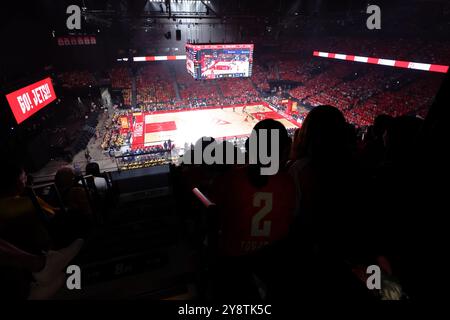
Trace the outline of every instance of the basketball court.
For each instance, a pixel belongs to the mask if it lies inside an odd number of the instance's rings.
[[[204,136],[212,137],[218,140],[239,137],[248,136],[256,123],[261,120],[271,118],[280,121],[288,129],[300,126],[293,119],[288,116],[284,116],[276,112],[266,104],[260,103],[243,106],[211,107],[207,107],[203,109],[184,111],[186,110],[149,113],[135,113],[125,121],[132,131],[131,148],[137,149],[143,146],[147,147],[160,144],[170,139],[177,147],[181,147],[187,144],[195,143],[198,139]]]

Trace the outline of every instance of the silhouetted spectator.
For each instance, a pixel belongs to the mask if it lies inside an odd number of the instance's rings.
[[[94,176],[93,181],[96,189],[100,196],[104,196],[107,191],[108,187],[108,185],[106,179],[101,175],[100,170],[99,164],[95,162],[91,162],[86,165],[86,175],[90,175]]]
[[[249,268],[246,262],[249,256],[269,245],[282,240],[288,235],[290,225],[294,216],[296,202],[294,182],[286,170],[285,166],[291,142],[286,129],[280,122],[270,119],[265,119],[254,126],[254,133],[255,145],[259,146],[257,150],[246,150],[253,153],[249,157],[257,159],[256,163],[252,163],[245,166],[235,166],[217,179],[213,185],[212,199],[217,205],[217,213],[219,229],[217,231],[219,260],[215,266],[216,276],[215,280],[217,297],[225,297],[231,294],[233,288],[239,284],[240,292],[235,294],[241,297],[252,297],[252,278],[251,273],[265,266],[256,266]],[[263,163],[259,153],[262,143],[266,144],[265,149],[269,151],[272,161],[278,157],[278,171],[272,175],[265,175],[261,169],[271,165]],[[262,140],[262,130],[266,130],[268,140]],[[277,131],[278,139],[273,141],[270,137]],[[272,142],[277,144],[278,150],[273,148]],[[253,291],[257,287],[253,283]],[[278,153],[276,158],[274,152]]]
[[[376,116],[373,126],[369,127],[367,134],[365,136],[365,144],[364,149],[361,155],[362,164],[367,168],[372,169],[381,164],[384,159],[386,150],[385,149],[384,136],[387,130],[392,122],[393,118],[387,115],[382,115]]]
[[[2,166],[4,171],[0,180],[0,237],[29,252],[34,253],[38,253],[48,248],[50,244],[50,239],[43,221],[41,220],[31,199],[24,195],[26,183],[26,175],[23,167],[11,161],[8,165]]]
[[[76,183],[76,178],[75,173],[73,169],[69,167],[61,167],[57,172],[55,176],[55,183],[62,198],[63,203],[69,210],[73,210],[79,213],[89,215],[91,212],[91,210],[87,196],[84,189]]]
[[[359,236],[365,231],[357,218],[358,208],[358,185],[351,154],[351,144],[348,126],[341,112],[336,108],[329,106],[320,106],[313,109],[306,118],[300,131],[296,133],[291,155],[296,157],[289,170],[296,183],[298,207],[298,212],[291,230],[289,240],[267,253],[270,260],[277,260],[284,268],[274,266],[273,274],[279,275],[270,281],[277,295],[293,294],[294,288],[301,288],[304,298],[314,299],[327,297],[332,298],[339,294],[343,297],[368,297],[363,284],[353,275],[351,266],[362,250]],[[293,252],[298,252],[298,258],[293,259]]]

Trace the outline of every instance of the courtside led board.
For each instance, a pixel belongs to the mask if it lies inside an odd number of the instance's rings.
[[[52,83],[51,78],[47,78],[6,95],[8,102],[18,124],[19,124],[55,100],[56,96]]]
[[[334,53],[324,52],[318,51],[314,51],[313,56],[325,58],[335,59],[342,60],[364,63],[381,65],[400,68],[405,68],[425,71],[432,72],[447,73],[450,67],[446,65],[441,65],[425,63],[414,62],[398,60],[386,59],[380,58],[359,56],[353,55]]]

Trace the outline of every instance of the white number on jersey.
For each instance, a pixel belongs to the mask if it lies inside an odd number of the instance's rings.
[[[253,206],[261,209],[253,216],[251,226],[251,236],[257,237],[258,236],[262,236],[266,237],[270,236],[271,228],[271,221],[268,220],[264,221],[263,220],[266,216],[268,214],[272,211],[273,205],[273,194],[265,192],[258,192],[254,194],[253,202]],[[262,226],[260,225],[262,221]]]

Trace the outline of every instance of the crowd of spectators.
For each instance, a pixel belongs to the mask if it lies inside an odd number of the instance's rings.
[[[441,139],[443,117],[429,119],[432,130],[427,133],[426,122],[413,114],[430,103],[423,96],[433,96],[440,79],[431,75],[371,96],[363,104],[330,106],[317,106],[308,113],[301,128],[292,133],[276,120],[266,119],[254,126],[258,136],[260,130],[279,130],[279,172],[272,176],[262,175],[260,170],[268,165],[259,161],[250,162],[251,144],[243,139],[234,141],[235,152],[242,152],[245,163],[238,165],[183,165],[174,169],[176,173],[173,183],[179,203],[183,203],[183,214],[199,214],[198,206],[192,205],[191,190],[196,186],[215,203],[218,221],[200,225],[194,231],[196,236],[208,236],[208,241],[197,241],[193,247],[201,252],[207,246],[207,259],[198,261],[203,277],[197,284],[200,297],[211,299],[224,297],[261,299],[268,298],[288,298],[295,294],[306,299],[321,299],[328,298],[396,300],[426,296],[435,281],[429,281],[430,259],[417,260],[417,247],[427,241],[417,237],[423,227],[432,225],[422,212],[436,199],[433,192],[439,189],[429,182],[430,170],[435,174],[443,162],[435,148],[443,147],[433,139]],[[61,272],[81,248],[82,241],[77,239],[88,237],[98,221],[96,213],[105,208],[105,198],[109,188],[108,177],[103,177],[97,168],[86,168],[86,176],[69,167],[60,168],[47,191],[36,194],[22,167],[15,162],[2,165],[6,169],[0,189],[0,261],[3,295],[31,299],[51,297],[63,284]],[[146,149],[142,148],[123,155],[123,169],[162,164],[170,149],[169,144]],[[264,223],[253,227],[253,206],[270,202],[272,206],[270,228]],[[366,267],[379,264],[382,272],[382,288],[368,291]],[[53,260],[54,251],[65,257],[48,279],[43,280],[42,273]],[[203,139],[193,147],[203,149],[212,144],[233,144],[233,140],[220,142],[210,138],[206,144]],[[115,110],[113,126],[117,126],[118,117],[129,114],[130,110]],[[368,125],[363,135],[358,135],[354,124]],[[279,107],[281,97],[271,97],[270,102]],[[255,234],[265,239],[261,241],[254,239]],[[106,185],[106,192],[97,192]],[[372,110],[365,106],[370,102]]]
[[[218,221],[213,222],[208,231],[209,241],[214,240],[214,251],[208,266],[209,284],[213,289],[204,293],[208,297],[251,297],[288,298],[294,295],[313,300],[319,299],[398,300],[427,296],[422,286],[432,286],[426,275],[417,277],[417,271],[429,263],[417,261],[417,244],[422,241],[416,236],[423,224],[423,210],[427,203],[424,179],[430,168],[421,166],[423,158],[416,156],[422,153],[424,120],[406,115],[395,116],[379,115],[363,135],[358,135],[355,127],[345,120],[344,114],[335,107],[318,106],[308,113],[301,129],[294,133],[293,139],[280,144],[281,169],[277,175],[264,178],[253,171],[261,165],[225,167],[220,170],[213,166],[183,166],[180,180],[187,194],[193,187],[199,187],[203,194],[199,198],[209,209],[209,202],[204,200],[204,195],[213,202]],[[262,243],[247,243],[248,237],[240,226],[250,226],[252,215],[251,204],[245,202],[255,192],[271,192],[273,197],[272,206],[271,227],[277,230]],[[367,290],[367,267],[375,264],[381,268],[382,287],[378,290]],[[263,120],[255,128],[277,129],[281,124],[270,124]],[[205,148],[215,141],[197,143],[195,147]],[[283,194],[277,194],[279,185],[283,185]],[[286,222],[292,227],[284,230]],[[292,201],[298,205],[289,208]]]
[[[115,150],[119,150],[122,145],[131,138],[131,132],[124,132],[126,133],[121,132],[120,116],[128,113],[123,111],[119,112],[116,111],[110,120],[104,123],[102,130],[105,134],[104,133],[103,139],[101,143],[101,147],[104,151]]]
[[[293,81],[297,82],[302,83],[306,82],[310,76],[310,72],[316,65],[310,60],[297,58],[295,59],[287,55],[286,59],[280,59],[278,63],[279,69],[279,79],[284,80]]]
[[[253,64],[252,76],[252,80],[256,87],[261,91],[266,92],[270,91],[270,86],[268,81],[268,77],[267,70],[263,67],[258,64]]]
[[[289,52],[275,56],[268,54],[254,61],[252,78],[218,79],[214,81],[196,81],[188,73],[161,63],[140,65],[136,73],[137,107],[134,111],[152,112],[196,109],[208,106],[220,106],[237,105],[261,101],[262,93],[270,91],[269,80],[281,80],[296,83],[281,96],[279,91],[266,98],[274,108],[286,114],[286,106],[279,101],[288,94],[299,103],[299,108],[290,115],[301,123],[311,108],[319,105],[328,104],[333,105],[342,111],[347,120],[359,128],[370,125],[378,114],[383,113],[393,116],[408,115],[424,116],[440,83],[439,75],[425,74],[423,80],[417,73],[407,77],[402,70],[388,70],[384,67],[361,65],[293,54],[296,49],[303,50],[321,47],[321,51],[338,52],[354,52],[355,41],[336,37],[316,40],[307,39],[295,47],[291,46]],[[362,55],[415,60],[427,59],[431,62],[441,63],[446,61],[450,46],[445,43],[437,48],[427,41],[392,40],[359,39],[358,44],[358,54]],[[132,72],[127,66],[114,66],[110,72],[111,84],[113,88],[121,89],[125,107],[132,105]],[[95,81],[93,75],[85,70],[61,73],[59,77],[64,87],[71,88],[89,85]],[[115,130],[108,130],[102,145],[105,149],[118,149],[130,138],[120,134],[117,127]],[[415,71],[406,70],[411,74]]]
[[[70,167],[60,167],[55,176],[53,182],[45,184],[39,190],[35,188],[32,177],[28,176],[20,162],[16,159],[5,159],[8,170],[1,182],[0,203],[1,209],[0,222],[0,295],[6,299],[31,299],[36,300],[49,299],[66,284],[66,268],[81,250],[85,238],[89,236],[96,222],[94,214],[96,208],[89,200],[97,191],[95,182],[85,183],[94,176],[86,177],[83,184],[78,183],[85,178],[78,174]]]
[[[122,89],[121,92],[122,92],[123,102],[124,106],[131,106],[132,104],[132,90],[130,89]]]
[[[162,268],[155,272],[154,261],[193,266],[194,272],[182,275],[168,281],[179,295],[178,278],[200,299],[208,301],[260,301],[264,304],[273,300],[301,302],[342,299],[346,301],[420,299],[440,296],[444,277],[447,226],[445,210],[448,161],[448,99],[435,95],[443,79],[440,74],[329,60],[310,56],[313,50],[431,63],[450,64],[450,45],[423,39],[360,39],[353,37],[328,37],[283,43],[281,50],[286,54],[255,59],[252,78],[197,81],[185,72],[179,72],[162,64],[142,65],[132,72],[128,66],[114,66],[109,73],[112,89],[122,91],[124,108],[115,107],[103,130],[106,134],[100,146],[112,156],[131,140],[132,131],[124,129],[120,119],[126,117],[132,126],[133,113],[199,109],[210,106],[226,106],[265,101],[281,113],[288,111],[282,100],[290,97],[299,102],[299,107],[291,116],[302,123],[301,129],[286,129],[281,122],[270,119],[259,121],[254,128],[256,145],[244,136],[221,141],[200,138],[197,144],[183,148],[186,155],[220,146],[224,147],[223,159],[211,164],[184,164],[170,167],[170,195],[160,201],[174,205],[164,212],[156,192],[149,192],[150,184],[132,186],[144,199],[129,197],[122,205],[144,214],[121,230],[123,217],[109,217],[123,194],[113,180],[89,159],[84,172],[71,165],[61,167],[46,183],[37,184],[18,158],[10,152],[1,158],[0,201],[0,298],[4,301],[12,299],[50,299],[66,285],[66,267],[76,261],[79,252],[94,243],[99,247],[92,249],[93,262],[89,267],[103,265],[100,284],[92,292],[111,287],[108,276],[121,276],[120,289],[127,293],[137,286],[137,278],[122,273],[137,256],[162,251],[164,255],[153,255],[132,272],[143,273],[152,265],[142,285],[164,282]],[[75,140],[93,137],[101,102],[77,97],[70,102],[64,98],[55,102],[60,108],[48,108],[27,123],[29,135],[33,136],[53,122],[61,125],[54,132],[57,139],[63,134]],[[167,164],[174,146],[168,140],[159,145],[126,149],[117,156],[122,171]],[[164,238],[161,246],[143,243],[140,232],[151,233],[141,221],[143,215],[149,216],[152,227],[161,229],[167,220],[176,220],[173,237],[186,243],[173,245]],[[88,71],[62,72],[58,77],[64,89],[74,89],[97,85],[95,77]],[[261,173],[271,165],[252,152],[270,149],[273,145],[261,138],[263,130],[277,130],[275,145],[278,170],[273,176]],[[380,287],[368,290],[368,267],[375,265],[380,269]],[[270,95],[271,81],[293,82],[290,89]],[[244,159],[240,164],[223,164],[229,150],[234,150],[233,160]],[[147,292],[139,292],[139,299],[149,292],[159,297],[165,292],[150,287]],[[121,257],[103,254],[114,243]],[[134,243],[121,241],[126,233],[137,233]],[[137,106],[132,106],[133,82],[137,91]],[[69,122],[79,122],[81,130],[69,130]],[[92,279],[88,279],[81,293],[89,292]],[[448,76],[441,94],[449,92]],[[155,232],[150,240],[155,241],[161,235]],[[185,249],[187,254],[173,257]]]
[[[220,97],[216,85],[215,81],[198,80],[194,80],[194,78],[186,72],[176,72],[176,79],[178,86],[181,99],[216,99]]]
[[[287,92],[302,105],[313,107],[322,104],[329,104],[334,105],[342,111],[348,120],[360,127],[369,125],[378,114],[383,112],[393,116],[416,113],[422,115],[429,105],[433,96],[440,82],[438,77],[431,81],[425,81],[421,84],[413,83],[418,82],[418,76],[414,76],[413,80],[406,81],[402,75],[401,71],[388,71],[371,66],[357,66],[342,62],[317,61],[309,58],[293,60],[280,60],[278,64],[280,79],[295,81],[300,84]],[[149,85],[144,88],[138,88],[138,103],[144,106],[145,111],[158,111],[196,108],[211,105],[224,105],[243,104],[260,100],[260,94],[253,86],[248,79],[220,79],[216,81],[196,81],[186,73],[176,73],[177,83],[182,99],[176,99],[172,83],[167,80],[159,80],[161,76],[157,74],[160,68],[149,68],[146,75],[153,80],[137,81],[143,85]],[[131,90],[123,91],[125,104],[131,104]],[[305,109],[293,114],[294,119],[303,120],[306,114]],[[168,95],[163,98],[158,97],[158,93],[151,88],[161,88]],[[257,88],[258,75],[254,73],[252,80]],[[403,82],[399,89],[394,90],[397,82]],[[274,103],[282,109],[285,109],[278,103]],[[399,106],[389,109],[394,104]],[[423,90],[415,90],[421,86]]]
[[[174,84],[170,77],[168,76],[169,72],[162,64],[148,64],[139,68],[139,72],[136,78],[137,94],[137,101],[144,103],[165,102],[175,98]]]
[[[336,61],[324,63],[318,61],[314,67],[303,70],[303,75],[297,78],[298,85],[286,91],[291,97],[297,99],[302,106],[311,107],[326,104],[332,104],[341,110],[349,121],[359,127],[370,125],[378,114],[385,113],[394,116],[409,114],[414,114],[422,116],[429,106],[442,80],[441,75],[420,72],[388,69],[380,67],[351,65]]]
[[[225,78],[223,79],[218,79],[217,83],[224,97],[241,97],[247,95],[253,96],[257,96],[258,93],[249,79],[233,79]]]
[[[416,113],[423,116],[439,83],[439,79],[430,82],[434,85],[423,83],[423,90],[415,91],[420,85],[411,84],[420,78],[415,74],[413,81],[404,81],[401,70],[388,70],[384,67],[362,65],[347,62],[333,61],[295,53],[297,49],[303,52],[317,50],[332,52],[352,53],[361,55],[436,63],[447,63],[450,44],[444,43],[436,48],[431,41],[404,39],[384,39],[380,41],[376,39],[349,39],[337,37],[315,39],[303,39],[301,43],[282,54],[276,55],[266,54],[254,60],[252,77],[248,79],[220,79],[213,81],[196,81],[186,71],[159,63],[141,65],[136,73],[137,101],[138,106],[143,106],[146,111],[176,110],[182,108],[194,108],[211,105],[220,105],[243,104],[260,99],[261,94],[270,92],[269,80],[276,81],[290,81],[298,84],[293,86],[286,92],[304,106],[311,107],[323,104],[331,104],[343,111],[348,120],[360,127],[368,125],[381,111],[391,115]],[[131,72],[126,66],[115,66],[110,73],[112,87],[122,89],[123,102],[125,106],[132,106]],[[67,86],[78,86],[89,83],[93,77],[87,72],[62,73],[61,77]],[[390,111],[388,106],[398,102],[401,106]],[[391,90],[398,80],[401,84],[399,90]],[[409,95],[411,91],[424,93],[422,99],[419,94]],[[303,119],[305,115],[293,114]],[[354,44],[358,45],[357,51]]]
[[[171,156],[171,152],[174,147],[170,142],[165,141],[163,145],[155,145],[147,147],[143,146],[133,150],[129,150],[123,153],[121,157],[117,158],[119,168],[122,170],[129,170],[148,167],[156,166],[171,163],[172,158]]]
[[[62,87],[70,89],[75,88],[85,88],[95,86],[96,82],[95,78],[91,72],[87,71],[78,71],[74,70],[76,71],[64,72],[58,74],[58,79],[62,85]]]
[[[131,88],[132,84],[132,79],[130,70],[125,66],[113,66],[110,71],[111,87],[117,89],[127,89]]]

